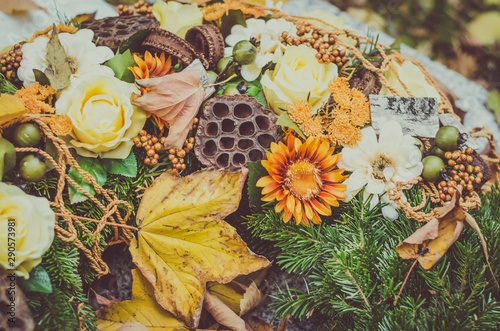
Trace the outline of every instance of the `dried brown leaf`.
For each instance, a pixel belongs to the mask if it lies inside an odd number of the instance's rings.
[[[287,330],[288,322],[290,318],[290,314],[287,314],[284,319],[280,322],[279,326],[277,327],[275,331],[285,331]]]
[[[95,294],[96,298],[98,304],[104,307],[109,307],[113,304],[121,301],[118,300],[118,299],[113,296],[111,296],[111,299],[109,299],[97,293],[91,288],[92,292]]]
[[[245,321],[233,311],[221,300],[216,296],[207,291],[205,294],[205,298],[203,306],[212,316],[216,321],[223,325],[228,327],[233,330],[238,331],[246,331],[245,325]]]
[[[60,91],[69,86],[70,84],[70,77],[72,73],[70,65],[68,61],[67,55],[63,47],[60,42],[55,24],[53,26],[53,32],[51,37],[47,45],[47,58],[48,66],[44,73],[49,80],[51,85],[55,90]]]
[[[142,87],[151,89],[151,91],[133,101],[133,104],[157,116],[166,122],[170,124],[169,132],[165,142],[165,147],[178,149],[182,148],[183,144],[192,125],[195,117],[204,99],[205,93],[199,86],[200,80],[200,74],[194,70],[184,70],[184,71],[161,77],[139,80],[136,83]]]
[[[267,322],[255,316],[250,316],[252,317],[245,318],[246,328],[247,331],[274,331],[271,325]]]

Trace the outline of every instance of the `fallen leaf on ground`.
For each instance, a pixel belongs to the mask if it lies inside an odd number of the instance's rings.
[[[164,144],[166,148],[173,148],[178,149],[182,148],[184,142],[193,123],[195,117],[204,99],[205,93],[199,86],[200,80],[200,75],[194,70],[184,70],[184,71],[160,77],[147,79],[137,80],[136,83],[142,87],[151,89],[151,91],[133,101],[133,104],[157,116],[166,122],[170,124],[169,132]]]
[[[160,306],[155,300],[153,288],[137,268],[132,270],[133,279],[131,300],[122,301],[114,304],[108,308],[96,312],[97,324],[99,330],[111,331],[122,330],[129,323],[139,323],[145,326],[149,331],[175,331],[188,330],[182,327],[183,323],[179,321],[171,314]],[[129,330],[141,330],[137,329],[129,328]]]
[[[47,57],[48,66],[44,73],[49,80],[51,85],[55,90],[60,91],[69,86],[70,84],[70,77],[72,73],[70,65],[68,61],[67,55],[63,47],[60,42],[56,28],[54,23],[52,35],[47,45]]]
[[[116,331],[148,331],[149,329],[141,323],[137,322],[128,322],[124,324]]]
[[[111,299],[109,299],[97,293],[91,288],[92,292],[95,294],[97,303],[102,306],[106,307],[110,307],[111,305],[115,303],[120,302],[118,299],[113,296],[111,296]]]
[[[11,331],[31,331],[35,329],[35,324],[31,315],[28,303],[20,289],[16,287],[14,292],[10,290],[12,282],[16,282],[16,276],[12,273],[7,272],[0,268],[0,306],[2,308],[0,316],[0,330]],[[9,322],[9,318],[15,318],[16,323]],[[10,307],[15,308],[11,315]]]
[[[221,283],[228,283],[238,276],[259,270],[270,265],[267,259],[253,254],[237,234],[235,229],[221,219],[237,209],[241,196],[240,181],[241,173],[235,173],[225,170],[203,170],[182,178],[176,171],[168,171],[155,180],[145,192],[137,214],[139,229],[137,236],[129,246],[134,261],[142,273],[155,288],[155,295],[159,304],[184,322],[189,328],[198,326],[207,281],[215,281]]]
[[[257,317],[253,316],[250,317],[245,319],[246,329],[248,331],[274,331],[271,325],[267,322]]]
[[[216,296],[207,291],[205,295],[203,306],[212,316],[217,322],[235,331],[247,331],[245,325],[245,321],[233,311],[221,300]]]
[[[403,259],[417,259],[421,266],[425,269],[429,269],[438,262],[448,249],[458,238],[464,227],[465,213],[459,205],[459,197],[460,193],[457,189],[450,203],[446,206],[441,208],[440,216],[431,220],[425,225],[417,230],[409,237],[397,246],[396,250]]]
[[[25,107],[23,102],[17,98],[12,95],[6,94],[0,94],[0,125],[1,125],[9,121],[21,116],[25,113]]]
[[[36,9],[41,9],[45,11],[46,11],[46,9],[37,5],[37,4],[30,0],[0,0],[0,10],[6,14],[8,15],[12,15],[15,11],[26,11]]]
[[[276,331],[285,331],[287,330],[288,322],[290,318],[290,314],[287,314],[284,319],[281,321],[279,325],[276,329]]]

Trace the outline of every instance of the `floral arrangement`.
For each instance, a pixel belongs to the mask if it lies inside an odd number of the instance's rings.
[[[466,132],[446,95],[418,62],[400,55],[394,45],[389,47],[333,24],[339,20],[322,14],[319,18],[289,16],[277,9],[237,0],[184,2],[158,0],[154,5],[139,0],[134,6],[117,5],[118,16],[97,20],[85,14],[28,36],[1,55],[0,114],[0,265],[3,277],[13,277],[22,295],[13,299],[24,314],[11,317],[25,324],[27,330],[184,330],[191,329],[272,330],[271,323],[246,314],[266,300],[264,278],[271,265],[305,280],[306,290],[277,288],[270,307],[283,320],[277,329],[285,330],[289,315],[298,320],[316,316],[318,329],[347,329],[439,327],[492,329],[498,324],[500,259],[500,194],[496,182],[500,177],[500,160],[492,137],[484,128]],[[120,277],[105,252],[115,249],[115,255],[130,256],[131,292],[107,288],[105,284]],[[480,156],[477,137],[488,137],[490,149]]]

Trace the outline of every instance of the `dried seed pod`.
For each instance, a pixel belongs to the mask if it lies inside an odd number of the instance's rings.
[[[237,170],[249,162],[256,162],[265,158],[266,150],[269,150],[271,142],[279,142],[279,131],[274,113],[264,108],[256,99],[243,95],[223,95],[212,97],[204,107],[196,137],[195,155],[204,165],[219,168],[226,168],[233,171]]]
[[[110,17],[98,20],[91,20],[82,22],[82,28],[94,30],[94,36],[93,41],[98,40],[97,46],[108,46],[115,52],[123,42],[130,38],[134,34],[139,31],[147,29],[147,28],[159,26],[159,22],[155,19],[145,16],[136,15],[132,16],[126,16]]]
[[[217,64],[224,56],[224,39],[218,28],[211,24],[205,24],[203,25],[193,27],[187,31],[185,38],[193,47],[195,51],[202,55],[208,61],[209,68],[215,68]]]

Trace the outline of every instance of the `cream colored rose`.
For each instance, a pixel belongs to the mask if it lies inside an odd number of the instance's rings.
[[[56,103],[56,114],[61,115],[68,115],[72,122],[73,130],[65,139],[70,147],[74,148],[78,154],[87,157],[94,157],[122,159],[128,156],[133,145],[133,139],[143,127],[146,120],[146,113],[142,109],[132,106],[130,98],[133,93],[139,90],[132,84],[121,81],[117,78],[101,75],[96,75],[81,80],[75,85],[62,92]]]
[[[47,199],[28,195],[18,187],[0,182],[0,266],[7,270],[15,270],[15,274],[25,278],[29,278],[29,272],[41,262],[42,255],[50,248],[54,238],[55,215],[51,208]]]
[[[160,27],[179,36],[179,37],[184,38],[189,29],[194,26],[201,25],[203,20],[203,14],[196,4],[186,4],[184,5],[174,1],[165,2],[162,0],[158,0],[153,6],[153,13],[155,17],[160,23]]]
[[[287,103],[294,103],[301,100],[308,100],[313,112],[316,113],[319,107],[326,103],[330,94],[328,87],[329,82],[333,79],[338,76],[337,66],[333,63],[325,64],[320,64],[316,58],[316,51],[304,45],[298,46],[289,46],[283,55],[279,50],[275,53],[276,68],[273,71],[269,70],[264,73],[261,82],[265,95],[270,106],[275,112],[279,114],[285,109]]]
[[[441,99],[440,96],[436,89],[427,82],[424,75],[418,66],[407,60],[400,66],[393,60],[390,62],[395,69],[400,79],[412,93],[416,97],[436,97],[439,103]],[[384,74],[391,86],[396,89],[401,96],[408,97],[409,95],[398,80],[392,69],[388,69]],[[378,95],[393,95],[387,87],[383,86]]]

